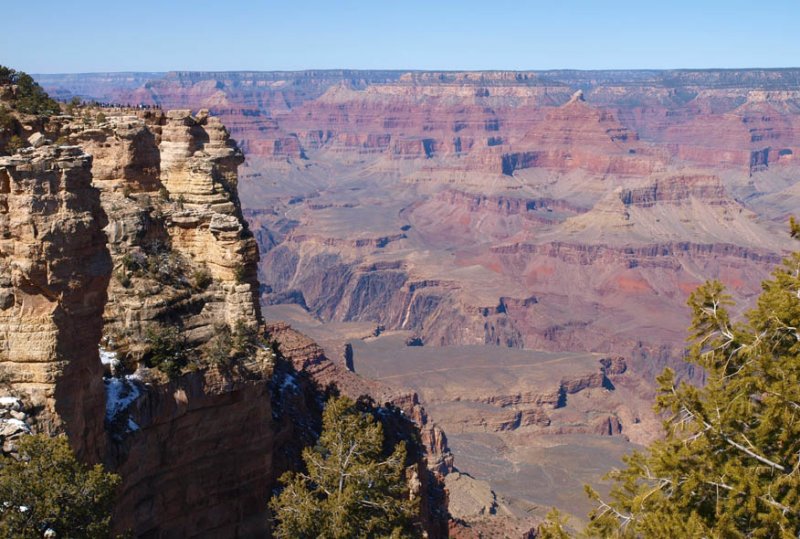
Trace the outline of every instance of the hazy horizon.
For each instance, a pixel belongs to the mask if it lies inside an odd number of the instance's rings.
[[[720,68],[716,67],[698,68],[650,68],[646,67],[636,68],[602,69],[578,69],[569,67],[548,69],[418,69],[410,68],[406,69],[398,68],[385,69],[377,68],[362,69],[356,68],[316,68],[294,69],[229,69],[219,70],[199,69],[155,71],[151,70],[101,71],[40,72],[30,72],[30,74],[51,76],[64,75],[98,75],[143,74],[160,75],[176,73],[287,73],[326,72],[381,72],[414,73],[493,73],[501,72],[520,73],[597,72],[668,72],[677,71],[688,72],[743,71],[785,71],[800,70],[800,64],[795,66],[775,67],[749,66]],[[13,64],[7,66],[14,68]]]

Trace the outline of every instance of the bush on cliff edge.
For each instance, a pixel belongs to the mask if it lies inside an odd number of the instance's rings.
[[[110,517],[114,499],[114,491],[120,480],[117,475],[104,472],[101,464],[89,468],[77,461],[65,437],[52,438],[46,435],[31,435],[18,440],[18,458],[7,456],[0,458],[0,536],[27,539],[53,536],[59,538],[77,537],[91,539],[110,538]]]
[[[633,453],[625,459],[627,467],[608,474],[614,482],[609,501],[587,487],[591,497],[598,502],[587,531],[590,536],[635,538],[696,537],[796,538],[800,533],[800,253],[793,253],[773,273],[773,278],[762,283],[763,291],[756,306],[743,321],[732,321],[729,311],[732,302],[719,281],[708,282],[696,290],[688,300],[693,316],[687,360],[703,368],[707,375],[706,386],[699,388],[685,383],[677,384],[673,372],[668,368],[660,377],[656,410],[667,415],[665,439],[653,443],[646,451]],[[558,537],[564,530],[556,518],[543,525],[544,537]],[[791,219],[791,236],[800,240],[800,224]]]
[[[60,105],[48,95],[34,79],[26,73],[19,71],[0,65],[0,85],[13,85],[17,86],[15,98],[14,107],[17,111],[28,114],[45,115],[54,115],[60,113]]]
[[[316,447],[302,451],[307,473],[286,473],[279,479],[285,488],[270,503],[276,522],[274,536],[280,538],[321,538],[334,539],[380,537],[414,537],[412,522],[416,505],[409,497],[405,476],[406,447],[400,442],[388,456],[383,449],[384,436],[382,426],[371,414],[359,408],[358,404],[343,396],[328,400],[323,416],[323,430]]]

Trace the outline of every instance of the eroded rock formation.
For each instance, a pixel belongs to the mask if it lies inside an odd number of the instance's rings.
[[[269,328],[283,355],[304,373],[299,377],[292,367],[278,366],[273,351],[256,336],[266,331],[261,315],[256,274],[258,247],[242,216],[237,190],[237,169],[244,158],[218,119],[200,111],[108,111],[84,121],[67,116],[51,118],[40,147],[0,159],[0,251],[3,261],[0,324],[3,395],[0,401],[0,434],[5,450],[12,450],[15,438],[30,431],[66,432],[82,459],[102,462],[124,478],[113,517],[115,529],[141,536],[264,536],[269,526],[266,503],[280,473],[297,465],[300,450],[318,434],[320,385],[334,382],[356,397],[377,389],[346,369],[337,369],[314,343],[286,326]],[[453,462],[442,433],[426,416],[413,395],[375,394],[377,401],[403,407],[410,420],[399,414],[394,435],[414,440],[419,423],[424,440],[413,471],[415,495],[423,497],[423,524],[433,537],[446,533],[446,498],[428,467],[428,450],[433,471],[447,471]],[[184,359],[170,378],[151,365],[153,333],[169,327]],[[246,355],[229,363],[219,334],[255,335]],[[290,346],[292,337],[305,345]]]
[[[111,269],[111,263],[102,229],[107,220],[97,191],[92,185],[92,158],[79,148],[47,146],[0,159],[0,255],[2,287],[0,291],[0,382],[10,397],[22,398],[27,408],[36,410],[36,428],[47,433],[67,432],[81,458],[98,461],[105,445],[103,427],[105,393],[97,347],[102,331],[102,317]]]

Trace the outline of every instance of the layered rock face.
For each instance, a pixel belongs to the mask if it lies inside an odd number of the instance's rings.
[[[98,462],[104,447],[103,417],[105,394],[97,348],[102,330],[102,319],[111,269],[111,262],[102,228],[107,221],[97,190],[92,185],[92,158],[77,147],[43,147],[0,159],[0,255],[2,259],[0,329],[0,376],[4,389],[12,396],[21,398],[28,409],[37,409],[35,428],[48,433],[66,432],[81,458]]]
[[[82,459],[101,462],[124,478],[112,519],[116,530],[142,536],[261,537],[268,533],[267,501],[280,473],[298,466],[300,450],[318,436],[320,387],[335,382],[355,398],[373,392],[380,404],[392,402],[406,410],[386,432],[413,441],[421,428],[423,441],[412,470],[414,495],[422,498],[422,525],[433,538],[446,534],[446,498],[438,483],[453,464],[442,431],[429,421],[414,395],[375,387],[327,359],[317,344],[286,326],[268,328],[283,355],[304,374],[278,364],[271,349],[255,340],[245,357],[231,362],[213,355],[220,346],[220,334],[264,334],[256,275],[259,248],[242,215],[236,184],[242,155],[219,120],[204,113],[119,110],[104,109],[79,120],[67,116],[51,118],[46,133],[64,146],[45,141],[43,146],[0,160],[0,182],[3,267],[0,336],[5,344],[0,363],[4,389],[0,405],[0,433],[5,451],[13,450],[13,439],[30,431],[65,432]],[[167,329],[189,363],[169,378],[151,365],[155,336]]]
[[[12,451],[14,437],[27,432],[66,433],[80,458],[104,464],[124,477],[113,521],[118,530],[153,536],[201,535],[250,536],[263,534],[269,525],[264,511],[279,466],[290,467],[290,460],[273,458],[273,450],[291,438],[304,439],[285,414],[274,414],[274,401],[290,407],[293,397],[273,398],[273,358],[269,350],[254,350],[247,360],[225,369],[199,363],[196,371],[169,381],[141,362],[149,354],[148,329],[176,326],[191,350],[202,351],[221,327],[261,326],[255,275],[258,249],[242,218],[236,190],[236,168],[243,158],[219,122],[205,116],[193,117],[188,113],[107,113],[108,118],[79,121],[69,117],[53,117],[47,126],[46,137],[59,138],[60,146],[47,142],[0,159],[0,225],[2,233],[2,313],[0,319],[3,449]],[[312,417],[300,398],[294,414]]]
[[[224,323],[233,328],[240,322],[254,327],[260,317],[257,295],[256,265],[258,258],[257,246],[242,217],[238,203],[236,167],[244,160],[218,119],[203,114],[196,118],[187,111],[172,111],[167,114],[149,112],[140,116],[112,116],[104,123],[89,129],[67,125],[62,128],[69,137],[94,155],[95,184],[100,189],[103,205],[110,218],[106,230],[116,270],[106,311],[106,336],[137,342],[151,323],[178,322],[191,342],[201,344],[214,334],[214,324]],[[198,287],[197,278],[209,281]],[[153,297],[142,300],[143,291]]]

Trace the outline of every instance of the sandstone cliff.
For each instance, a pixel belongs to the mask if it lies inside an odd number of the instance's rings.
[[[320,385],[336,383],[357,397],[375,388],[348,371],[338,371],[315,344],[287,327],[265,327],[261,317],[256,269],[259,248],[242,215],[236,184],[243,156],[217,118],[201,113],[94,109],[83,118],[51,117],[45,138],[41,146],[0,159],[0,219],[2,266],[0,277],[0,324],[2,388],[0,431],[5,450],[11,450],[16,436],[33,431],[66,432],[79,455],[85,460],[100,461],[123,477],[113,519],[115,529],[141,536],[258,537],[268,532],[266,504],[279,474],[296,466],[302,446],[313,442],[319,427]],[[431,469],[447,471],[452,461],[442,435],[411,396],[375,392],[378,402],[402,405],[411,421],[398,414],[392,433],[415,441],[417,428],[423,428],[423,444],[414,458],[414,493],[423,498],[423,524],[433,537],[446,533],[446,501],[437,476],[430,474],[426,452],[432,454]],[[166,337],[177,362],[169,372],[154,360]],[[279,353],[295,366],[280,366],[267,338],[279,343]],[[247,353],[235,354],[232,342],[243,342]],[[289,346],[288,336],[306,343],[301,348]]]
[[[105,395],[97,347],[102,331],[102,315],[107,293],[111,264],[102,231],[106,218],[98,193],[92,186],[91,166],[92,158],[77,147],[53,147],[49,146],[0,159],[0,258],[2,265],[0,276],[2,307],[0,314],[0,382],[11,397],[22,398],[27,408],[37,410],[35,427],[46,432],[66,431],[80,457],[98,461],[104,448],[103,418]]]

